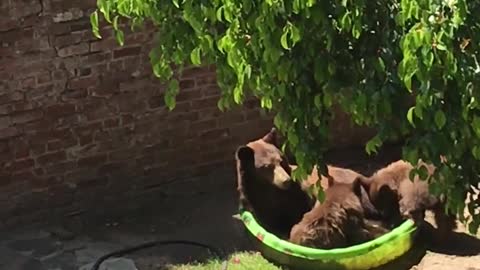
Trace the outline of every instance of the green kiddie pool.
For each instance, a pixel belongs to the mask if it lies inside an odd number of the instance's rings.
[[[297,245],[281,239],[270,233],[260,226],[251,213],[247,211],[242,211],[240,215],[242,221],[249,233],[256,243],[263,256],[276,263],[290,267],[293,269],[324,270],[350,269],[361,270],[374,268],[385,264],[399,257],[408,251],[412,247],[413,241],[413,236],[416,229],[413,222],[408,220],[390,232],[380,237],[365,243],[345,248],[326,250],[310,248]]]

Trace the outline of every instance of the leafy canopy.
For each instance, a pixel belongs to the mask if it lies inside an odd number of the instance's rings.
[[[328,123],[333,117],[333,106],[337,105],[352,117],[356,124],[375,127],[378,132],[366,145],[367,153],[375,153],[386,139],[408,137],[403,149],[403,157],[414,164],[420,158],[437,166],[436,179],[443,179],[430,184],[432,192],[446,195],[449,199],[448,207],[463,216],[464,200],[472,185],[477,186],[480,169],[480,92],[476,85],[480,78],[479,52],[480,36],[480,23],[475,17],[480,11],[480,1],[454,0],[262,0],[97,0],[98,10],[91,15],[92,30],[99,39],[99,13],[113,26],[117,40],[123,45],[124,36],[118,19],[127,19],[133,29],[147,21],[153,23],[158,31],[158,38],[150,56],[154,74],[162,80],[169,82],[164,101],[171,110],[175,107],[175,97],[179,91],[177,77],[185,65],[199,65],[215,64],[222,97],[217,104],[222,110],[241,103],[251,93],[260,99],[262,107],[275,113],[275,124],[286,136],[300,166],[294,173],[295,178],[303,180],[315,164],[324,172],[324,154],[328,137]],[[472,200],[467,206],[474,218],[469,220],[471,232],[476,231],[480,224],[480,215],[474,213],[477,204]],[[426,179],[426,169],[422,167],[414,171]],[[439,161],[442,154],[449,162]]]

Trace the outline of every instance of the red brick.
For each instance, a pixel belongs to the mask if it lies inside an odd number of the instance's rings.
[[[162,107],[165,107],[164,96],[153,96],[155,97],[151,97],[148,101],[148,104],[150,109],[154,109]]]
[[[10,112],[11,113],[16,113],[21,112],[30,111],[36,108],[37,107],[33,104],[35,103],[20,102],[19,103],[15,103],[12,108]]]
[[[104,154],[98,154],[100,155],[91,156],[83,158],[78,160],[78,166],[81,167],[97,167],[105,163],[107,159],[107,156]]]
[[[141,51],[141,47],[139,46],[135,46],[137,47],[127,47],[115,50],[114,49],[113,56],[115,58],[119,58],[138,55]]]
[[[1,173],[0,174],[0,187],[6,186],[10,184],[11,183],[12,183],[11,175],[7,174],[3,172]]]
[[[63,70],[57,70],[52,73],[53,80],[62,80],[66,79],[66,72]]]
[[[110,153],[109,152],[108,158],[109,160],[114,161],[121,161],[130,159],[134,157],[135,155],[135,151],[132,149],[122,149],[120,150],[114,151]]]
[[[102,127],[102,122],[98,121],[99,122],[94,122],[78,127],[74,129],[75,134],[76,134],[79,136],[85,135],[92,134],[96,131],[101,129]]]
[[[220,98],[220,91],[218,87],[216,86],[212,86],[210,87],[206,87],[202,89],[202,92],[205,97],[208,97],[215,96],[219,98]]]
[[[69,33],[65,35],[57,36],[55,37],[54,44],[57,47],[63,47],[79,43],[83,40],[84,34],[83,32],[78,32],[74,33]]]
[[[221,118],[218,119],[218,123],[220,127],[227,127],[231,126],[235,124],[241,123],[245,121],[245,117],[242,112],[238,111],[235,112],[231,111],[228,113],[223,114]]]
[[[102,51],[119,47],[119,46],[116,40],[112,38],[110,39],[103,39],[99,41],[93,42],[90,43],[90,50],[91,52],[95,52]]]
[[[200,133],[200,139],[203,140],[218,140],[218,138],[227,137],[229,136],[230,132],[228,129],[224,128],[220,129],[216,129]]]
[[[36,75],[36,83],[39,84],[43,84],[48,83],[52,81],[52,78],[49,72],[46,72]]]
[[[13,102],[16,102],[24,99],[24,94],[20,92],[16,91],[16,92],[5,94],[0,94],[0,104],[5,104]]]
[[[35,77],[31,76],[33,77],[29,77],[22,80],[21,83],[23,89],[31,89],[36,87],[36,81]]]
[[[32,169],[33,168],[35,164],[33,159],[29,158],[30,159],[17,160],[13,162],[8,166],[8,170],[15,172],[19,171],[23,171],[28,169]]]
[[[210,97],[206,98],[198,100],[193,100],[192,103],[192,108],[195,109],[202,110],[200,109],[211,108],[217,108],[218,100],[219,100],[218,97]]]
[[[66,101],[69,100],[82,99],[87,97],[88,96],[88,92],[87,89],[66,89],[66,90],[62,92],[62,100]]]
[[[89,52],[89,47],[88,43],[79,43],[81,44],[71,45],[57,50],[58,56],[62,57],[62,58],[71,56],[76,55],[81,55]]]
[[[44,167],[45,169],[45,174],[50,175],[62,175],[66,172],[74,170],[77,166],[77,163],[73,161],[66,161],[64,162],[56,163],[49,166]]]
[[[7,128],[11,125],[12,121],[11,122],[11,117],[7,116],[3,116],[5,117],[0,117],[0,129]]]
[[[52,129],[41,131],[34,132],[31,139],[35,142],[38,143],[45,143],[49,141],[58,140],[62,140],[67,137],[71,137],[71,130],[68,128],[57,128],[59,129],[50,130]]]
[[[22,182],[29,182],[37,178],[33,173],[32,171],[26,171],[24,172],[20,172],[13,174],[12,174],[11,178],[12,182],[17,182],[15,183]]]
[[[63,146],[63,145],[62,141],[58,140],[53,140],[55,141],[48,142],[47,147],[47,151],[49,152],[56,151],[60,150]]]
[[[54,119],[70,115],[75,113],[75,104],[64,103],[62,104],[58,104],[50,106],[46,108],[46,116]]]
[[[37,160],[38,164],[42,166],[59,162],[66,160],[66,152],[62,150],[57,152],[48,153],[38,157]]]
[[[202,131],[210,129],[214,129],[218,126],[217,119],[208,119],[210,120],[205,120],[196,122],[191,124],[190,129],[190,130],[197,131]]]
[[[75,21],[73,21],[69,23],[71,32],[82,31],[91,31],[91,25],[88,17],[83,17],[82,19]],[[78,3],[80,3],[84,1],[78,1]],[[89,2],[87,1],[86,1],[85,2]],[[72,5],[71,3],[70,5]]]
[[[119,127],[120,123],[120,119],[118,118],[112,118],[114,119],[110,119],[104,120],[103,124],[104,128],[108,129],[109,128]]]
[[[16,113],[11,116],[12,122],[12,123],[17,124],[21,124],[31,122],[42,118],[43,116],[43,112],[39,110],[31,110],[29,111],[24,111]]]
[[[196,76],[196,85],[199,87],[204,86],[217,86],[217,79],[214,73],[204,76]]]
[[[79,138],[79,145],[82,146],[83,146],[93,143],[93,135],[91,134],[87,134],[89,135],[80,135]]]
[[[85,68],[80,68],[76,69],[76,76],[81,76],[79,77],[87,76],[92,74],[92,69],[89,67]]]
[[[10,127],[6,128],[0,129],[0,139],[5,139],[14,137],[19,135],[20,133],[20,131],[15,127]]]
[[[96,77],[90,76],[88,77],[81,77],[70,80],[68,84],[68,88],[71,89],[87,89],[87,88],[96,86],[98,80]]]
[[[134,120],[134,119],[133,115],[129,114],[123,114],[121,117],[121,123],[123,126],[132,124]]]
[[[117,171],[120,171],[129,166],[125,163],[121,162],[115,162],[111,163],[103,164],[98,170],[98,174],[101,175],[107,175],[113,173]]]
[[[80,60],[83,67],[83,65],[89,66],[94,65],[99,63],[103,63],[111,59],[111,53],[109,52],[100,52],[96,53],[93,53],[85,56]]]
[[[191,79],[184,79],[180,80],[179,86],[181,90],[181,91],[185,89],[190,89],[195,87],[195,80]],[[197,95],[199,94],[197,90]]]

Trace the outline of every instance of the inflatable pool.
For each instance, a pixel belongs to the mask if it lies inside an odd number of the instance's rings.
[[[383,265],[399,257],[408,251],[412,246],[413,240],[413,236],[416,231],[413,221],[408,220],[390,232],[380,237],[368,242],[346,248],[333,249],[329,250],[316,249],[297,245],[281,239],[270,233],[260,226],[251,213],[247,211],[242,211],[240,215],[242,221],[249,233],[254,239],[262,255],[273,262],[290,267],[297,270],[335,270],[339,269],[358,270],[364,270],[369,269]]]

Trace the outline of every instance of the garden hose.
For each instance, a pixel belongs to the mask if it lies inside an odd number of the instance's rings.
[[[183,240],[161,240],[157,241],[152,241],[148,242],[135,246],[126,248],[109,253],[103,256],[96,260],[91,269],[92,270],[98,270],[102,262],[111,257],[118,257],[127,254],[135,252],[142,249],[165,245],[178,244],[188,245],[206,248],[212,253],[220,258],[223,257],[221,253],[217,248],[210,246],[206,244],[193,241]],[[222,264],[222,270],[227,270],[227,266],[228,260],[225,260]]]

